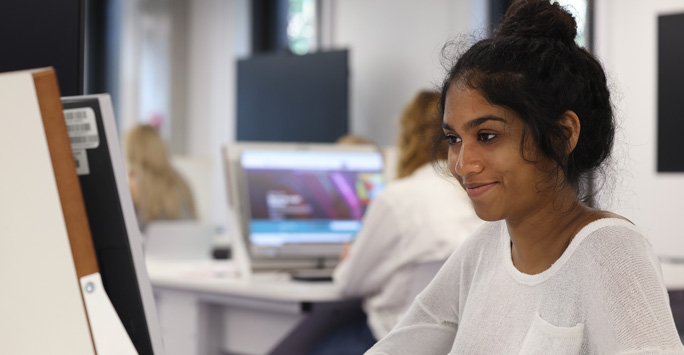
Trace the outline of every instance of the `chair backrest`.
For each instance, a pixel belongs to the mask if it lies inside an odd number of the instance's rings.
[[[147,259],[164,260],[207,260],[211,258],[211,253],[215,232],[214,228],[209,224],[190,221],[154,221],[149,224],[145,232],[146,239],[145,246],[145,255]]]
[[[198,220],[202,222],[210,222],[212,217],[212,197],[214,194],[212,174],[213,165],[211,159],[206,157],[171,156],[171,164],[186,181],[192,193],[195,204]]]

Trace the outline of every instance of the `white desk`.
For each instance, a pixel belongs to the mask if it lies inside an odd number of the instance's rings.
[[[679,262],[675,263],[671,262],[663,261],[661,263],[661,268],[663,273],[663,277],[666,286],[668,290],[684,290],[684,263]]]
[[[148,271],[155,295],[162,334],[167,355],[238,354],[242,355],[261,354],[284,354],[291,355],[304,354],[315,341],[335,326],[362,315],[359,300],[343,300],[334,288],[331,283],[291,281],[286,273],[255,274],[249,281],[236,278],[234,270],[229,262],[210,261],[185,263],[148,262]]]
[[[212,261],[180,263],[148,262],[148,271],[156,299],[162,335],[167,355],[242,354],[277,354],[294,355],[305,354],[310,345],[334,326],[361,315],[360,300],[343,300],[330,283],[291,281],[288,274],[256,274],[248,282],[235,277],[236,271],[229,262]],[[684,264],[663,263],[662,268],[666,285],[669,290],[679,292],[684,289]]]

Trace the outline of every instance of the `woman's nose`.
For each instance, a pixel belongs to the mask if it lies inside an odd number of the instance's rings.
[[[469,175],[474,174],[480,173],[483,169],[483,164],[481,159],[475,148],[468,145],[464,143],[462,143],[459,151],[459,155],[456,162],[454,169],[454,173],[459,176],[464,177]]]

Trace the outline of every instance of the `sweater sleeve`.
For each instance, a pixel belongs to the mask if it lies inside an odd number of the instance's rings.
[[[333,275],[334,283],[345,297],[364,297],[374,292],[385,283],[387,279],[395,270],[391,259],[387,257],[392,254],[398,243],[399,234],[396,217],[390,205],[385,201],[382,194],[370,205],[363,221],[363,227],[357,235],[346,259],[339,264]]]
[[[458,326],[458,317],[459,281],[461,266],[461,259],[457,250],[450,257],[429,285],[418,295],[409,309],[397,326],[393,328],[391,332],[368,351],[365,355],[418,355],[447,354],[453,345]]]
[[[588,249],[592,251],[588,264],[593,264],[594,273],[587,291],[590,295],[587,325],[591,331],[589,342],[594,342],[599,353],[614,354],[684,354],[684,348],[677,333],[670,308],[668,295],[662,279],[659,262],[647,240],[637,232],[624,228],[605,228],[601,237],[592,239],[600,242]]]

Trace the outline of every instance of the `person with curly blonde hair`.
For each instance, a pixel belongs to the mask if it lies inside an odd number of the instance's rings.
[[[155,220],[197,219],[192,192],[184,180],[170,164],[165,145],[157,129],[150,125],[137,125],[128,133],[126,141],[126,155],[128,166],[129,183],[141,230],[144,230],[148,222]]]

